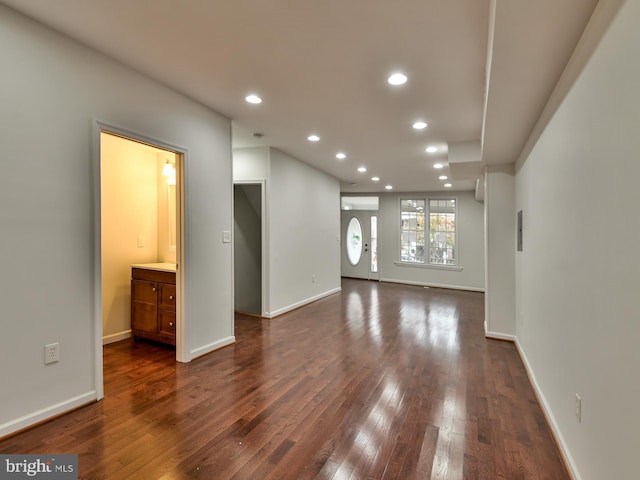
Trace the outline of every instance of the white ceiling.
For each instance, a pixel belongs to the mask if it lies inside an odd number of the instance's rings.
[[[0,0],[4,3],[188,95],[233,120],[233,147],[271,145],[340,179],[343,192],[380,192],[390,183],[395,191],[445,191],[438,175],[453,175],[453,190],[472,190],[484,166],[515,162],[596,5],[597,0],[316,0],[235,0],[231,1],[121,0]],[[435,161],[448,161],[448,147],[482,146],[482,154],[464,156],[439,171],[431,167]],[[392,87],[385,82],[389,72],[401,70],[410,78],[404,86]],[[246,104],[244,96],[255,92],[264,99],[261,105]],[[410,127],[417,118],[430,123],[425,131],[415,131]],[[438,154],[426,154],[425,147],[434,144],[440,147]],[[313,132],[322,138],[317,144],[305,140]],[[344,161],[334,158],[339,150],[349,155]],[[260,141],[251,136],[255,131],[264,135]],[[368,168],[365,174],[355,171],[360,165]],[[382,179],[376,184],[369,179],[374,175]]]

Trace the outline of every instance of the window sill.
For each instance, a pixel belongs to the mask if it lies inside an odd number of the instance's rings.
[[[442,270],[459,272],[463,270],[463,267],[457,266],[452,266],[429,264],[424,264],[396,261],[393,263],[397,266],[416,268]]]

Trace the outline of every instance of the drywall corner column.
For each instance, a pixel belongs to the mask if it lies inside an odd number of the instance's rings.
[[[269,285],[269,309],[266,316],[274,317],[310,302],[339,291],[341,287],[340,266],[340,185],[338,180],[279,150],[272,147],[269,151],[269,167],[267,209]]]
[[[516,238],[515,231],[516,227],[515,196],[515,179],[512,166],[507,167],[486,167],[484,176],[485,188],[485,198],[484,202],[485,216],[485,332],[487,337],[515,340],[515,260]]]

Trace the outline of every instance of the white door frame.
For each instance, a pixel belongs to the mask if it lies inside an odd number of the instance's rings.
[[[93,124],[92,152],[93,210],[93,277],[94,282],[93,295],[93,312],[95,364],[94,372],[96,396],[98,400],[104,397],[103,366],[102,320],[102,283],[101,260],[102,256],[101,235],[101,132],[112,134],[131,140],[176,153],[176,212],[179,224],[176,240],[176,293],[176,360],[180,362],[190,362],[186,345],[186,322],[184,312],[184,296],[185,274],[183,266],[184,262],[184,253],[185,175],[185,167],[188,157],[188,150],[183,147],[150,137],[100,121],[94,119]]]

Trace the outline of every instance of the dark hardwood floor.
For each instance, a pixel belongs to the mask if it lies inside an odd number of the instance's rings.
[[[80,478],[89,479],[369,479],[543,479],[554,480],[569,479],[517,352],[511,343],[483,338],[483,294],[344,279],[342,292],[272,320],[236,316],[236,344],[186,364],[175,364],[173,349],[154,345],[122,342],[105,347],[105,399],[0,442],[1,453],[79,453]]]

